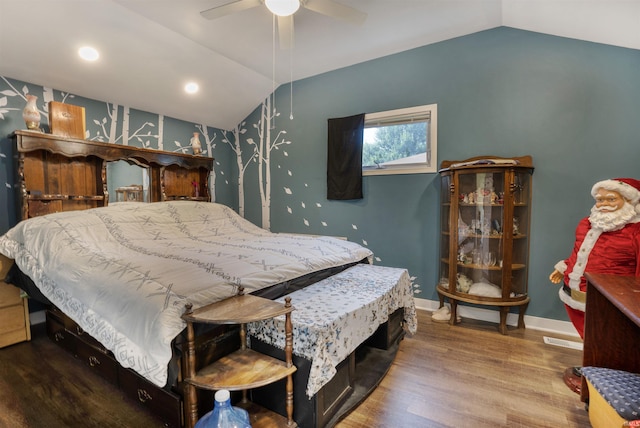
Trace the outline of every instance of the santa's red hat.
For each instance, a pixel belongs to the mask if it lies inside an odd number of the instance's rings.
[[[616,178],[601,181],[596,183],[592,188],[591,195],[595,197],[599,189],[611,190],[617,192],[633,205],[638,213],[640,213],[640,180],[629,178]]]

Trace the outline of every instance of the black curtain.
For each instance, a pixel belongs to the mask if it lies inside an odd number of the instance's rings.
[[[359,114],[351,117],[328,119],[328,152],[327,175],[327,199],[340,200],[363,199],[362,186],[362,155],[364,120],[365,114]]]

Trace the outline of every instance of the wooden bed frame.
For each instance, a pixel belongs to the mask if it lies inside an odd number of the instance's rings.
[[[17,174],[19,218],[24,219],[60,211],[81,210],[108,205],[110,198],[107,188],[107,163],[114,161],[124,161],[147,169],[149,176],[148,202],[155,202],[179,199],[211,201],[208,184],[213,165],[213,158],[83,140],[63,138],[48,134],[28,131],[17,131],[12,135],[17,163]],[[295,357],[294,363],[298,368],[294,386],[294,418],[303,426],[331,426],[355,407],[375,388],[386,373],[397,351],[398,343],[403,336],[402,325],[402,308],[341,365],[335,378],[309,401],[304,392],[310,365],[308,361]],[[51,339],[87,364],[99,374],[119,387],[124,393],[152,411],[169,427],[183,426],[182,375],[185,369],[183,359],[186,343],[184,334],[174,339],[174,357],[170,366],[169,383],[163,388],[159,388],[130,369],[124,369],[116,361],[112,354],[59,310],[53,306],[47,310],[47,333]],[[237,330],[229,326],[217,326],[212,329],[197,332],[196,349],[199,364],[204,365],[231,352],[239,347]],[[253,390],[253,400],[280,413],[279,404],[285,402],[275,395],[284,389],[274,385],[274,389]],[[302,282],[286,289],[273,286],[259,294],[272,300],[306,285]],[[198,398],[205,414],[214,399],[210,393],[201,392]],[[20,278],[20,272],[12,272],[13,283],[24,288],[25,278]],[[324,276],[312,275],[309,283],[314,282]],[[278,349],[264,349],[268,353],[278,354]],[[325,273],[324,277],[337,273],[340,269]],[[197,183],[197,193],[192,183]]]
[[[147,169],[149,178],[149,202],[182,199],[205,201],[211,201],[208,185],[209,177],[213,167],[213,158],[84,140],[62,138],[49,134],[27,131],[16,131],[13,136],[17,158],[17,181],[20,191],[18,196],[20,209],[20,219],[24,219],[54,212],[85,209],[106,206],[110,197],[107,188],[107,162],[122,161]],[[198,188],[196,193],[193,183],[197,183]]]

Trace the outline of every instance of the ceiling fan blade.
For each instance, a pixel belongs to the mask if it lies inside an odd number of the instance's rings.
[[[211,20],[215,19],[234,13],[238,12],[255,7],[259,6],[262,4],[261,0],[237,0],[232,2],[206,10],[200,12],[201,16],[207,19]]]
[[[277,25],[278,25],[279,45],[281,49],[292,49],[294,45],[293,35],[294,33],[294,25],[293,14],[288,16],[278,16]]]
[[[359,25],[363,24],[367,17],[367,14],[363,12],[332,0],[307,0],[302,2],[303,6],[308,9],[318,13],[354,24]]]

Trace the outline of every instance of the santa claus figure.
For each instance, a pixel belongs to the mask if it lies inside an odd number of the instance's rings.
[[[592,188],[591,193],[595,200],[590,216],[581,220],[576,229],[576,241],[570,257],[557,263],[549,278],[554,283],[564,282],[559,292],[559,296],[566,308],[571,321],[582,339],[584,335],[584,327],[586,292],[585,272],[633,276],[640,276],[640,180],[628,178],[618,178],[598,182]],[[579,369],[573,369],[574,375],[579,376]]]

